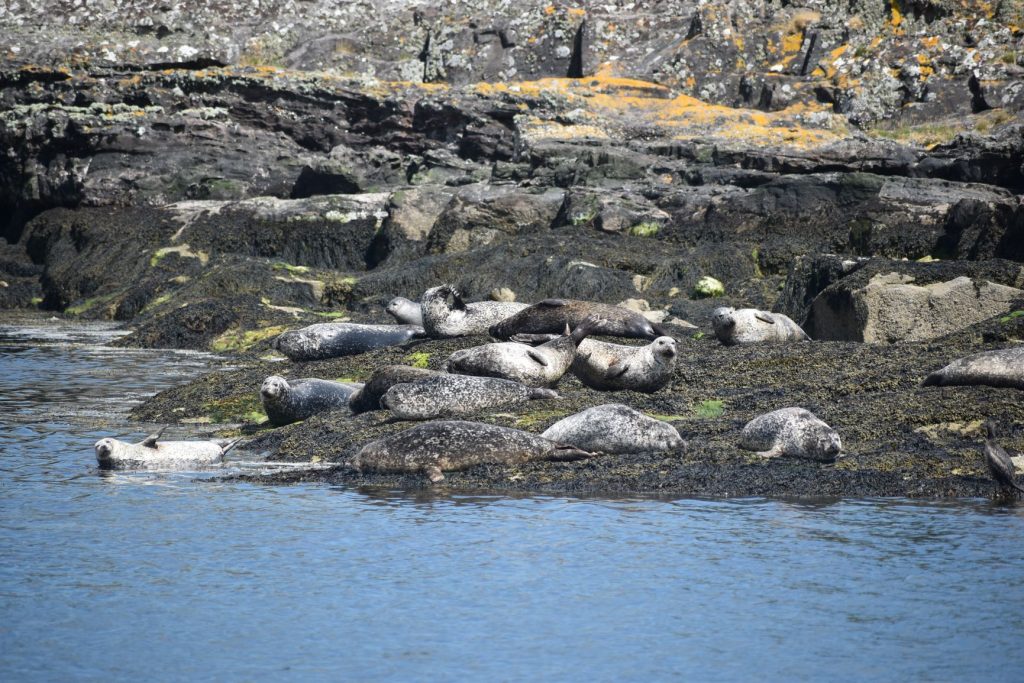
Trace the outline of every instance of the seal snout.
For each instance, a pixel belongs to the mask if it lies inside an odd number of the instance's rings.
[[[95,442],[94,448],[96,456],[99,461],[105,461],[109,459],[113,450],[113,443],[108,437]]]
[[[270,399],[279,397],[283,392],[287,384],[286,380],[282,377],[274,375],[266,378],[261,387],[260,392],[262,397]]]

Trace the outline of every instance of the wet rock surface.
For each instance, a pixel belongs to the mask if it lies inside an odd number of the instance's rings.
[[[978,387],[919,388],[920,379],[960,356],[1019,344],[1024,276],[1024,100],[1020,4],[976,2],[639,3],[428,2],[182,3],[152,7],[117,0],[69,5],[48,1],[0,6],[0,306],[123,322],[131,332],[119,345],[208,349],[234,355],[240,367],[158,395],[136,411],[141,420],[245,423],[254,449],[280,459],[342,461],[362,442],[401,428],[376,414],[319,416],[273,431],[260,429],[259,383],[269,374],[358,381],[388,362],[438,367],[453,351],[487,342],[482,338],[419,342],[342,359],[300,364],[269,360],[271,341],[284,331],[324,322],[390,323],[383,306],[396,295],[414,298],[429,287],[451,282],[469,299],[529,302],[555,297],[612,303],[643,299],[644,316],[666,323],[681,349],[670,386],[652,395],[593,391],[567,376],[556,408],[530,404],[480,418],[538,433],[562,416],[600,403],[621,402],[650,414],[671,415],[691,447],[686,453],[610,457],[583,462],[476,467],[447,476],[445,486],[565,491],[667,491],[703,495],[978,495],[987,492],[973,423],[990,414],[1019,448],[1021,416],[1015,390]],[[852,457],[834,465],[760,461],[735,449],[737,430],[757,413],[801,404],[838,429]],[[724,349],[711,335],[710,314],[718,306],[771,310],[791,317],[818,342]],[[356,476],[340,471],[306,476],[369,484],[421,486],[418,477]]]

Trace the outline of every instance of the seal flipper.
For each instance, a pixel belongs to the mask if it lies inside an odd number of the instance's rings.
[[[595,456],[595,453],[588,452],[572,446],[564,444],[556,444],[554,450],[551,454],[550,460],[564,462],[588,459]]]
[[[544,367],[548,367],[549,364],[547,360],[545,359],[533,349],[530,349],[527,353],[528,356],[539,364]]]
[[[563,307],[568,305],[568,301],[563,299],[552,298],[550,299],[546,299],[539,302],[536,305],[540,307]]]
[[[769,313],[762,311],[755,311],[755,318],[762,321],[772,325],[777,324],[775,320]]]
[[[562,397],[555,390],[544,388],[532,388],[528,399],[531,400],[558,399]]]
[[[605,373],[605,379],[615,379],[622,376],[628,371],[630,367],[628,363],[621,364],[616,361],[609,365],[609,366]]]
[[[759,451],[755,454],[765,459],[775,458],[779,457],[783,455],[783,449],[781,445],[775,444],[771,449],[764,451]]]
[[[563,335],[543,333],[545,334],[536,334],[518,333],[510,337],[510,341],[528,344],[542,344],[556,339]]]
[[[453,288],[452,287],[451,293],[453,300],[453,308],[456,310],[461,310],[465,311],[467,307],[459,291]]]
[[[148,436],[140,443],[143,447],[155,449],[159,439],[166,430],[169,425],[165,425],[156,433]]]
[[[445,479],[444,475],[441,469],[438,465],[429,465],[424,468],[424,472],[433,484],[439,483]]]

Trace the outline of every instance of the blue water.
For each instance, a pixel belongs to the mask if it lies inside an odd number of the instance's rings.
[[[122,411],[143,396],[196,375],[215,361],[195,354],[114,350],[95,344],[110,337],[104,329],[20,321],[0,333],[0,681],[274,680],[498,680],[647,681],[654,680],[1021,681],[1024,677],[1019,649],[1024,642],[1024,508],[973,500],[937,503],[890,500],[833,501],[564,499],[555,497],[435,496],[314,486],[262,487],[181,473],[105,474],[95,471],[91,444],[102,435],[140,438],[149,428],[127,422]]]

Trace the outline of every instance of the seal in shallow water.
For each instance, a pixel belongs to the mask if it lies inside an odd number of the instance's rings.
[[[413,383],[436,376],[445,374],[434,370],[401,365],[389,365],[376,369],[363,387],[350,398],[349,405],[353,413],[357,414],[369,411],[381,410],[380,398],[393,386],[402,383]]]
[[[161,435],[166,428],[136,444],[126,442],[113,438],[103,438],[95,443],[94,448],[98,464],[101,469],[142,470],[189,470],[221,464],[226,453],[237,444],[239,440],[185,441],[159,441]]]
[[[517,342],[498,342],[456,351],[447,360],[445,366],[448,372],[460,374],[495,377],[513,380],[531,387],[554,387],[570,367],[576,354],[577,345],[588,335],[594,321],[588,319],[570,334],[567,325],[562,335],[537,347]]]
[[[780,342],[807,341],[811,338],[792,319],[782,314],[754,309],[736,309],[729,307],[718,307],[712,313],[712,327],[717,338],[725,345],[766,342]]]
[[[677,344],[672,337],[662,336],[645,346],[639,347],[615,344],[589,339],[580,342],[571,370],[586,386],[601,390],[629,390],[652,393],[664,387],[671,379],[677,356]]]
[[[841,441],[838,433],[808,410],[796,406],[773,411],[757,417],[750,421],[742,430],[739,447],[748,450],[758,451],[758,455],[768,458],[787,456],[809,459],[825,462],[831,462],[841,456]]]
[[[518,340],[543,340],[546,335],[557,334],[567,325],[575,330],[588,317],[602,322],[590,332],[596,336],[615,336],[633,338],[655,339],[663,334],[662,329],[637,312],[618,306],[584,301],[564,299],[547,299],[525,308],[514,315],[492,326],[489,331],[494,338],[506,340],[514,337]]]
[[[414,338],[423,336],[423,328],[410,325],[370,325],[351,323],[318,323],[296,330],[287,331],[278,336],[273,343],[273,347],[282,352],[292,361],[318,360],[362,353],[371,350],[401,344]]]
[[[386,312],[394,317],[399,324],[407,324],[419,326],[423,326],[423,319],[421,305],[404,297],[394,297],[388,304],[386,308]]]
[[[395,418],[406,420],[421,420],[442,417],[446,418],[468,416],[486,409],[515,405],[532,400],[558,398],[558,394],[550,389],[532,388],[518,382],[494,377],[442,374],[412,384],[406,383],[393,385],[381,399],[381,405],[389,410]]]
[[[349,401],[352,395],[364,385],[357,383],[345,383],[313,378],[298,379],[290,382],[281,376],[273,375],[265,379],[261,386],[260,393],[264,409],[272,425],[281,426],[306,419],[318,413],[341,409],[348,410]]]
[[[685,447],[685,443],[674,427],[667,423],[647,416],[627,406],[620,404],[605,404],[585,410],[558,421],[542,433],[543,437],[591,452],[618,454],[667,451]]]
[[[978,353],[956,360],[939,370],[928,375],[922,383],[922,386],[975,385],[983,385],[1004,388],[1024,389],[1024,344],[1015,347]]]
[[[486,334],[489,327],[525,308],[527,304],[512,302],[485,301],[470,303],[464,302],[458,291],[452,285],[444,285],[429,289],[422,295],[421,302],[423,325],[427,335],[433,338],[444,338],[482,334]]]
[[[443,471],[461,470],[479,464],[518,464],[538,460],[574,460],[591,457],[591,453],[551,441],[535,434],[504,427],[464,421],[436,421],[425,423],[399,433],[365,444],[348,464],[359,472],[410,473],[425,473],[434,484],[444,479]]]

